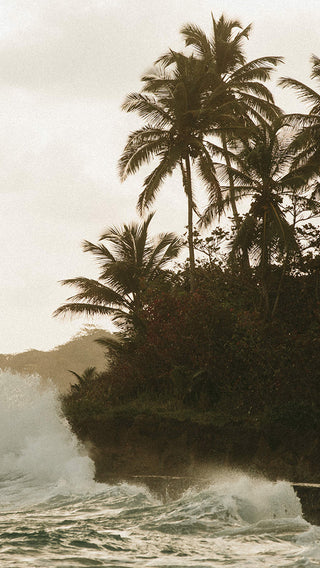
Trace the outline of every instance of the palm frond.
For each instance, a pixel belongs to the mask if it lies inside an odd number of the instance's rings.
[[[112,318],[117,317],[121,314],[121,317],[126,317],[129,315],[127,313],[121,310],[111,307],[94,304],[84,303],[66,303],[57,308],[53,314],[54,318],[55,317],[68,314],[72,315],[75,314],[80,315],[78,314],[95,315],[102,315],[111,316]]]
[[[163,233],[158,236],[158,241],[151,253],[147,261],[146,268],[146,272],[150,274],[151,280],[155,274],[170,261],[177,257],[183,245],[181,238],[177,236],[173,233]]]
[[[120,158],[119,163],[119,171],[122,182],[128,177],[128,175],[136,173],[143,164],[148,163],[168,146],[169,133],[163,131],[161,135],[158,139],[152,141],[148,140],[142,143],[138,142],[142,140],[139,138],[128,141]]]
[[[258,220],[254,216],[247,214],[243,219],[241,224],[238,230],[230,242],[230,249],[232,254],[240,250],[251,250],[254,246],[256,241],[257,233]]]
[[[186,46],[193,46],[197,55],[205,59],[209,59],[211,55],[211,45],[205,33],[201,29],[201,28],[193,24],[186,24],[181,28],[181,33],[184,38]]]
[[[171,124],[172,118],[162,105],[158,104],[156,97],[152,97],[151,95],[140,93],[132,93],[127,96],[121,108],[127,112],[137,112],[141,118],[150,122],[155,127],[161,128]]]
[[[297,94],[299,99],[308,104],[312,105],[312,106],[320,104],[320,95],[310,87],[295,79],[283,77],[278,80],[279,85],[285,88],[292,88]]]
[[[320,76],[320,58],[314,55],[312,55],[311,59],[312,69],[311,78],[319,80]]]
[[[101,244],[97,245],[90,242],[91,241],[84,240],[82,246],[84,252],[90,252],[92,253],[98,258],[99,262],[104,262],[102,263],[110,262],[114,262],[115,258],[111,252],[105,245]],[[100,240],[103,238],[102,236]]]
[[[62,285],[75,287],[79,289],[78,293],[68,298],[68,300],[83,301],[88,301],[97,304],[102,304],[100,305],[108,304],[112,306],[126,304],[129,302],[123,297],[124,291],[124,285],[118,285],[118,291],[115,290],[97,280],[81,277],[76,277],[74,278],[68,279],[61,281]],[[112,281],[112,278],[108,279]]]
[[[276,66],[284,62],[283,57],[275,56],[268,56],[266,57],[261,57],[246,63],[245,63],[240,67],[234,70],[230,75],[229,80],[232,81],[235,79],[242,81],[251,80],[256,79],[264,81],[270,79],[271,72],[274,71]]]
[[[216,169],[214,165],[207,149],[203,145],[202,152],[198,157],[197,162],[196,160],[198,174],[203,182],[208,196],[209,203],[214,204],[215,209],[219,216],[223,210],[223,199],[220,185],[219,181],[217,177]]]
[[[254,94],[241,92],[239,95],[239,99],[241,103],[246,105],[249,110],[259,114],[255,116],[260,116],[265,117],[272,120],[275,116],[281,114],[281,109],[275,105],[271,105],[269,101],[262,99]]]
[[[173,152],[169,153],[168,151],[162,154],[159,165],[146,177],[143,186],[144,188],[139,197],[137,206],[140,213],[151,206],[154,201],[162,183],[167,176],[171,175],[178,161],[178,156],[176,157]]]

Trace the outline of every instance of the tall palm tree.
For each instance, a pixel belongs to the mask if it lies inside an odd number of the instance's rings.
[[[229,192],[228,197],[236,224],[239,228],[240,220],[236,205],[236,195],[231,171],[232,153],[228,150],[234,148],[242,139],[247,137],[248,133],[243,127],[274,120],[279,115],[280,110],[274,103],[273,95],[263,83],[269,79],[272,72],[279,63],[283,61],[282,57],[269,56],[260,58],[247,62],[243,47],[244,40],[248,39],[251,29],[251,25],[243,28],[237,20],[229,20],[223,15],[216,21],[212,14],[212,31],[211,36],[207,36],[201,28],[192,24],[185,25],[181,31],[187,46],[192,46],[198,59],[206,66],[207,90],[206,105],[212,107],[221,105],[221,101],[228,101],[237,119],[239,129],[221,129],[220,136],[224,158],[229,169]],[[214,213],[214,202],[211,202],[210,212]]]
[[[122,107],[128,112],[137,112],[146,123],[143,127],[130,134],[119,163],[121,180],[125,180],[128,175],[136,172],[142,164],[147,163],[154,158],[158,158],[158,164],[145,179],[138,203],[138,207],[141,212],[152,204],[163,182],[178,166],[182,175],[182,181],[188,204],[188,239],[190,266],[190,289],[194,288],[194,273],[195,269],[193,239],[193,211],[195,207],[195,201],[192,181],[191,166],[195,166],[209,194],[211,201],[216,201],[218,209],[222,210],[222,196],[215,169],[215,165],[212,159],[212,144],[205,138],[213,124],[221,126],[227,121],[228,110],[224,103],[218,108],[208,109],[203,104],[205,68],[202,62],[193,57],[187,57],[181,53],[171,52],[170,68],[162,66],[151,75],[144,77],[144,87],[141,93],[129,94]]]
[[[84,241],[83,248],[85,252],[91,252],[96,258],[101,268],[101,272],[98,280],[80,277],[63,280],[61,284],[76,287],[79,291],[54,312],[54,316],[69,313],[74,314],[105,315],[110,316],[120,326],[126,325],[135,326],[139,323],[139,314],[142,307],[142,294],[172,259],[176,258],[182,246],[180,239],[174,233],[163,233],[152,239],[148,235],[149,226],[154,214],[150,213],[146,220],[139,224],[134,223],[120,227],[111,227],[101,236],[100,241],[105,241],[109,244],[94,244],[88,241]]]
[[[182,29],[187,46],[193,46],[195,53],[189,57],[171,50],[157,60],[158,67],[142,79],[144,83],[142,92],[129,95],[123,106],[124,110],[137,112],[147,124],[130,135],[120,161],[120,173],[122,180],[155,157],[159,157],[159,163],[146,179],[138,204],[141,211],[153,202],[162,182],[177,166],[181,169],[183,185],[188,201],[188,239],[190,262],[190,282],[192,290],[194,279],[193,219],[195,204],[192,182],[191,165],[195,167],[206,187],[211,205],[215,204],[215,213],[221,214],[224,202],[213,159],[224,157],[231,166],[228,142],[237,129],[239,136],[249,121],[273,117],[279,112],[273,103],[271,92],[260,82],[269,78],[272,69],[282,60],[278,57],[264,57],[246,64],[242,48],[242,40],[249,35],[250,26],[242,30],[238,21],[228,21],[222,16],[218,22],[213,19],[213,40],[207,38],[200,28],[189,24]],[[233,183],[229,183],[230,198],[235,217],[238,218],[235,202]],[[222,148],[213,142],[212,134],[221,135],[223,143]],[[235,29],[241,30],[235,34]]]

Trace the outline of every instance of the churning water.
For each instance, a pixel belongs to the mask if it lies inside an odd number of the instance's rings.
[[[289,484],[285,482],[272,483],[266,480],[251,478],[243,474],[224,475],[213,480],[212,485],[204,490],[189,490],[179,500],[162,503],[145,488],[128,484],[110,485],[95,483],[93,464],[83,451],[62,417],[54,389],[41,389],[37,377],[23,377],[6,372],[0,374],[0,516],[0,568],[22,568],[139,567],[202,568],[206,567],[269,568],[320,566],[320,527],[313,527],[302,518],[300,502]]]

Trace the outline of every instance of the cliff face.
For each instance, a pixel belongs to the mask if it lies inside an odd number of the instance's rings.
[[[285,479],[295,482],[320,483],[320,444],[315,432],[304,433],[290,432],[284,433],[276,440],[270,434],[245,423],[230,423],[221,427],[205,424],[197,424],[190,421],[181,422],[172,419],[140,415],[133,418],[127,418],[105,420],[103,424],[92,422],[77,433],[86,444],[96,465],[96,476],[98,480],[104,481],[111,477],[128,479],[132,476],[159,475],[189,476],[193,477],[206,476],[207,472],[218,467],[232,467],[263,474],[272,479]]]
[[[95,339],[111,335],[103,330],[96,329],[85,335],[77,336],[70,341],[49,351],[30,350],[16,354],[0,354],[0,369],[9,369],[16,372],[30,374],[36,373],[40,375],[44,380],[51,379],[61,392],[66,392],[71,383],[75,382],[75,378],[67,371],[72,370],[81,375],[87,367],[96,367],[97,371],[102,371],[108,366],[103,348],[93,341]]]

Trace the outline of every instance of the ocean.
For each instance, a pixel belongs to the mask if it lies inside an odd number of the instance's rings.
[[[0,564],[1,568],[52,568],[109,567],[228,568],[285,568],[320,567],[320,527],[311,525],[303,518],[301,504],[291,484],[281,480],[274,482],[239,471],[215,471],[205,488],[190,488],[177,498],[162,500],[143,485],[126,483],[102,484],[94,481],[94,465],[62,416],[57,393],[53,387],[42,387],[38,377],[1,372],[0,377]]]

